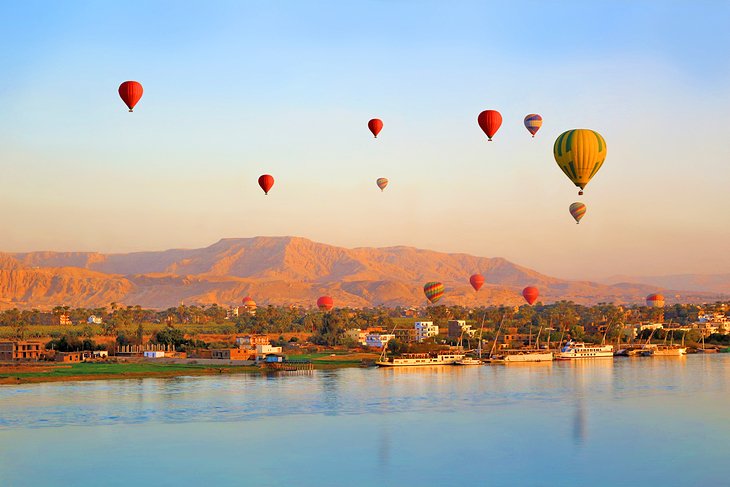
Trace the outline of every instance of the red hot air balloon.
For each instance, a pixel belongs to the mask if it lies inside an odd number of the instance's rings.
[[[481,274],[477,273],[473,274],[470,278],[470,283],[477,293],[483,285],[485,281],[485,279]]]
[[[369,129],[373,134],[376,139],[378,135],[383,128],[383,124],[382,120],[375,118],[376,119],[371,119],[368,123],[368,127]]]
[[[257,308],[257,306],[255,302],[250,296],[247,296],[242,299],[242,304],[244,309],[250,314],[255,314],[255,312]]]
[[[478,124],[487,136],[489,141],[492,141],[492,137],[496,134],[502,123],[502,116],[497,110],[485,110],[478,115]]]
[[[646,297],[646,303],[648,307],[654,307],[659,308],[664,307],[665,303],[665,299],[663,295],[659,294],[651,294]]]
[[[529,305],[533,305],[537,300],[539,296],[539,292],[537,288],[532,286],[529,286],[523,289],[522,294],[524,298]]]
[[[258,178],[258,183],[259,185],[267,196],[274,183],[274,179],[272,175],[264,174]]]
[[[320,310],[326,312],[330,311],[333,308],[334,304],[333,299],[329,296],[321,296],[317,301],[317,305]]]
[[[143,87],[138,81],[124,81],[119,87],[118,91],[120,96],[123,101],[129,108],[129,112],[133,112],[133,109],[143,95]]]

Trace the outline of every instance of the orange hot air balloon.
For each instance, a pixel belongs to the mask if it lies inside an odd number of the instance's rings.
[[[123,101],[129,108],[129,112],[133,112],[133,109],[143,95],[143,87],[138,81],[125,81],[118,88],[119,95]]]
[[[377,186],[383,191],[387,187],[388,183],[389,182],[387,178],[378,178],[376,181]]]
[[[651,294],[646,297],[646,305],[649,307],[654,307],[659,308],[664,307],[665,303],[665,299],[663,295],[659,294]]]
[[[470,276],[470,283],[477,293],[483,285],[485,281],[485,280],[484,276],[478,273],[477,273]]]
[[[333,308],[334,304],[333,299],[329,296],[321,296],[317,301],[317,305],[320,310],[326,312],[330,311]]]
[[[478,124],[487,136],[489,141],[492,141],[492,137],[496,134],[502,123],[502,116],[497,110],[485,110],[478,115]]]
[[[523,289],[522,294],[524,298],[529,305],[533,305],[537,300],[539,296],[539,292],[537,288],[532,286],[529,286]]]
[[[242,304],[246,311],[251,314],[254,314],[257,308],[257,306],[255,302],[250,296],[247,296],[242,299]]]
[[[376,119],[371,119],[368,123],[368,127],[369,129],[373,134],[376,139],[378,135],[383,128],[383,124],[382,120],[375,118]]]
[[[273,186],[274,182],[273,176],[265,174],[258,178],[258,183],[260,187],[264,190],[265,194],[268,195],[268,193]]]

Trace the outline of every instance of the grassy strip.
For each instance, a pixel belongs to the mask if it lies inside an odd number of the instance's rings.
[[[145,363],[79,363],[62,366],[51,365],[51,370],[32,372],[24,372],[4,371],[0,368],[0,378],[8,377],[31,378],[41,377],[56,378],[94,376],[127,375],[168,375],[172,374],[179,375],[185,375],[185,373],[199,373],[208,371],[212,373],[220,373],[220,370],[225,370],[230,372],[237,371],[254,370],[256,367],[248,366],[218,365],[214,366],[197,364],[167,364]]]
[[[32,371],[15,371],[9,368],[0,367],[0,384],[19,384],[31,382],[43,382],[134,378],[157,377],[169,377],[193,375],[216,375],[224,373],[259,373],[263,370],[256,366],[191,364],[172,364],[139,362],[123,363],[83,363],[59,365],[55,364],[46,365],[38,367],[46,370]],[[358,366],[362,360],[313,360],[315,369],[329,369]],[[328,356],[331,354],[311,354],[319,356]]]

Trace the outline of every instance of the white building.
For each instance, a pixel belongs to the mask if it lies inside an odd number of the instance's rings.
[[[710,313],[700,312],[698,323],[700,329],[711,331],[711,333],[715,333],[730,334],[730,319],[723,313],[713,312],[715,313]]]
[[[639,329],[640,331],[649,330],[655,330],[664,328],[662,323],[648,323],[646,324],[641,324],[639,325]]]
[[[390,340],[395,338],[394,334],[371,333],[366,336],[366,346],[380,348],[384,347]]]
[[[262,355],[275,354],[282,354],[282,347],[278,347],[272,346],[268,344],[260,344],[256,346],[256,356]]]
[[[425,339],[439,335],[439,328],[436,324],[435,326],[432,321],[418,321],[413,324],[416,331],[416,341],[421,342]]]
[[[164,351],[156,350],[158,351],[144,351],[144,357],[147,358],[162,358],[166,355]]]
[[[366,339],[368,332],[365,331],[359,328],[353,328],[352,329],[348,329],[345,333],[347,337],[351,339],[360,345],[367,346]]]
[[[87,322],[89,324],[102,324],[103,321],[101,317],[98,317],[94,315],[92,315],[88,317]]]

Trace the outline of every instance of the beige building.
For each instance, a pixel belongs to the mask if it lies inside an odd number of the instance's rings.
[[[39,341],[4,341],[0,343],[0,361],[27,360],[36,360],[40,359],[41,353],[45,350],[43,343]]]
[[[215,349],[211,350],[211,359],[232,360],[251,360],[255,358],[255,353],[250,350],[245,349],[241,348],[232,348],[228,349]]]

